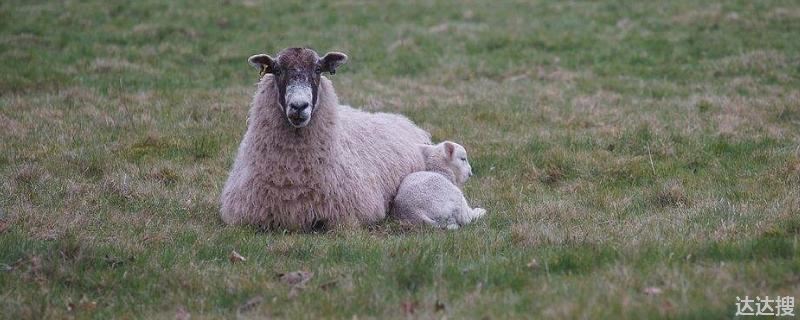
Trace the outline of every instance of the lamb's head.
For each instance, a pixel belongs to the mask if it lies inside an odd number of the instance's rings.
[[[460,187],[473,175],[471,166],[467,158],[467,153],[464,147],[454,142],[449,141],[445,141],[435,145],[422,145],[422,153],[426,160],[426,170],[433,171],[448,171],[452,173],[455,180],[454,183]]]
[[[278,53],[275,59],[265,54],[259,54],[251,56],[248,61],[252,66],[258,69],[264,74],[271,74],[274,78],[274,82],[278,91],[278,102],[290,125],[296,128],[301,128],[308,125],[317,106],[318,90],[322,73],[327,72],[334,74],[337,67],[345,63],[348,57],[344,54],[337,52],[329,52],[321,59],[314,50],[306,48],[287,48]]]

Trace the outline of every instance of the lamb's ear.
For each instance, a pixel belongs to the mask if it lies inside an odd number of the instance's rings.
[[[444,141],[446,142],[443,142],[445,150],[445,154],[446,154],[448,160],[452,160],[454,155],[455,147],[455,146],[452,142],[448,141]]]
[[[428,158],[431,154],[435,148],[435,146],[423,144],[418,144],[419,149],[421,152],[424,158]]]
[[[346,54],[339,52],[330,52],[320,59],[321,68],[323,72],[328,72],[331,74],[335,74],[337,68],[347,62],[348,58]]]
[[[265,74],[274,72],[274,66],[275,62],[273,58],[266,54],[258,54],[252,56],[248,58],[248,63],[255,68],[259,70],[261,76],[265,75]]]

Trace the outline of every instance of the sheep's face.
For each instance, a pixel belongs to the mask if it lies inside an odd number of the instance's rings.
[[[310,123],[317,106],[318,96],[318,90],[322,73],[327,72],[334,74],[337,67],[345,63],[348,57],[344,54],[337,52],[331,52],[320,58],[316,52],[307,48],[287,48],[280,52],[275,59],[265,54],[251,56],[248,61],[251,65],[259,69],[264,74],[272,74],[278,91],[278,102],[289,124],[296,128],[306,127]]]

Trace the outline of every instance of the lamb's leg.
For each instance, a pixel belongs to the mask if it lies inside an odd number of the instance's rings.
[[[487,211],[485,209],[476,207],[477,208],[470,209],[472,210],[473,218],[472,220],[474,220],[484,216]]]
[[[432,219],[423,213],[417,213],[416,215],[418,218],[420,220],[427,224],[438,227],[439,225],[436,221]]]
[[[464,225],[468,224],[477,219],[485,215],[486,210],[482,208],[471,208],[464,197],[462,197],[462,202],[461,209],[459,213],[459,218],[457,219],[460,225]]]
[[[414,214],[418,220],[434,227],[439,228],[444,228],[452,230],[454,229],[458,229],[460,226],[457,221],[457,219],[453,218],[455,214],[451,214],[449,218],[448,218],[443,221],[439,221],[435,220],[423,211],[415,211]]]
[[[423,212],[416,210],[411,210],[409,213],[408,211],[398,214],[393,215],[400,221],[411,224],[428,224],[434,226],[438,226],[438,223],[434,220],[430,218]]]

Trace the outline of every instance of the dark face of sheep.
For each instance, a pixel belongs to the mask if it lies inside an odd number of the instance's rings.
[[[301,128],[308,125],[317,106],[317,94],[322,72],[328,72],[334,74],[337,67],[345,63],[348,57],[344,54],[337,52],[329,52],[321,59],[316,52],[307,48],[287,48],[280,52],[275,59],[265,54],[252,55],[248,60],[250,64],[260,70],[264,74],[273,74],[278,92],[278,102],[290,125],[296,128]]]

